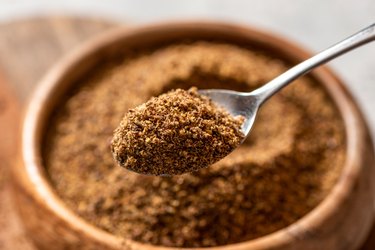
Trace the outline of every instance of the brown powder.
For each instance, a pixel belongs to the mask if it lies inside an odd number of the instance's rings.
[[[134,172],[151,175],[176,175],[195,171],[207,167],[226,156],[236,148],[244,138],[241,128],[243,117],[236,119],[225,110],[219,107],[207,97],[198,94],[197,88],[191,88],[187,91],[180,89],[174,90],[156,97],[151,98],[148,102],[128,111],[115,131],[111,146],[114,157],[119,165]]]
[[[144,176],[127,171],[117,166],[112,157],[110,146],[113,131],[127,111],[168,90],[178,88],[189,89],[191,82],[200,89],[219,88],[249,91],[260,86],[286,70],[287,66],[277,58],[233,45],[208,42],[197,42],[192,44],[179,44],[167,46],[154,51],[133,56],[125,56],[122,61],[99,66],[85,79],[77,84],[81,85],[56,112],[47,137],[44,155],[45,166],[58,193],[70,208],[93,224],[116,235],[151,244],[180,247],[200,247],[222,245],[253,239],[273,232],[293,223],[319,204],[336,182],[345,159],[345,136],[343,123],[330,99],[316,82],[306,77],[301,78],[270,99],[261,109],[249,138],[241,146],[226,157],[212,166],[193,173],[170,177]]]

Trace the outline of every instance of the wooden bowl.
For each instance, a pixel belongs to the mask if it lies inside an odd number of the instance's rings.
[[[88,43],[68,56],[52,69],[41,82],[26,111],[23,123],[20,152],[13,173],[14,194],[20,216],[24,222],[26,230],[40,249],[114,249],[155,250],[178,249],[147,245],[119,238],[92,225],[72,212],[56,194],[47,177],[41,154],[42,139],[53,110],[64,98],[64,94],[76,81],[81,76],[87,72],[105,56],[116,54],[120,48],[142,48],[164,44],[184,39],[217,40],[240,45],[249,45],[264,49],[294,64],[311,55],[297,46],[278,37],[250,28],[220,23],[190,22],[188,23],[169,23],[129,29],[119,29],[108,33]],[[324,87],[337,106],[345,124],[347,144],[347,152],[345,165],[337,183],[327,197],[314,209],[295,223],[274,233],[250,241],[218,247],[208,248],[214,250],[235,250],[328,249],[332,250],[355,249],[361,245],[368,233],[373,221],[374,188],[375,164],[373,144],[363,117],[353,98],[337,77],[328,69],[323,67],[314,71],[311,76]]]

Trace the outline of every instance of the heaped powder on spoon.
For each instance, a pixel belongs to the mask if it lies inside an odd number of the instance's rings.
[[[177,89],[153,98],[147,102],[127,112],[115,132],[112,142],[112,150],[114,157],[119,164],[127,169],[143,174],[154,175],[176,175],[195,171],[207,167],[230,153],[240,144],[244,137],[241,128],[243,117],[232,117],[228,112],[211,101],[208,97],[200,95],[195,87],[188,90]]]

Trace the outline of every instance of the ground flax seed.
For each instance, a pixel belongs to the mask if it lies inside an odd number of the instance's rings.
[[[187,91],[180,89],[174,90],[151,99],[145,103],[128,111],[115,131],[111,146],[114,157],[121,166],[138,173],[153,175],[176,175],[194,171],[204,168],[223,158],[235,149],[244,138],[241,128],[243,117],[234,118],[225,110],[219,107],[208,98],[199,94],[196,88],[191,88]]]
[[[270,99],[261,109],[249,138],[229,155],[212,166],[192,173],[172,177],[146,176],[126,171],[114,162],[110,148],[113,132],[127,111],[168,90],[180,88],[187,89],[194,85],[201,89],[222,88],[244,91],[255,89],[286,70],[287,65],[278,59],[258,51],[243,48],[233,45],[210,42],[197,42],[165,46],[154,51],[124,56],[120,61],[113,59],[91,71],[90,75],[78,82],[79,86],[58,109],[50,126],[44,149],[44,162],[52,183],[61,197],[71,209],[93,224],[116,235],[151,244],[180,247],[201,247],[221,245],[249,240],[271,233],[292,223],[315,207],[327,194],[337,179],[345,159],[345,139],[343,123],[336,109],[322,88],[311,79],[306,77],[301,78]]]

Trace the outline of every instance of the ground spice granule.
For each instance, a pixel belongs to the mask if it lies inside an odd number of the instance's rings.
[[[196,172],[173,177],[145,176],[133,173],[116,166],[110,150],[110,142],[114,131],[126,111],[143,103],[152,97],[176,88],[188,89],[192,83],[200,89],[219,88],[247,91],[255,89],[286,70],[287,65],[280,60],[264,53],[239,47],[235,45],[210,42],[196,42],[170,45],[148,52],[124,57],[120,62],[115,60],[99,66],[76,85],[80,85],[58,109],[49,128],[43,159],[52,183],[61,197],[71,209],[88,221],[105,230],[119,236],[150,244],[179,247],[202,247],[222,245],[249,240],[271,233],[292,223],[307,213],[321,202],[336,181],[345,160],[345,133],[342,120],[332,102],[321,87],[308,77],[301,78],[270,99],[261,109],[249,138],[237,149],[222,160],[210,167]]]
[[[115,131],[111,146],[114,157],[119,164],[127,169],[138,173],[152,175],[177,175],[195,171],[207,167],[226,156],[236,148],[242,141],[244,137],[241,128],[243,117],[233,117],[225,110],[214,103],[207,97],[199,94],[197,88],[191,88],[187,90],[177,89],[153,98],[141,105],[128,111]]]

